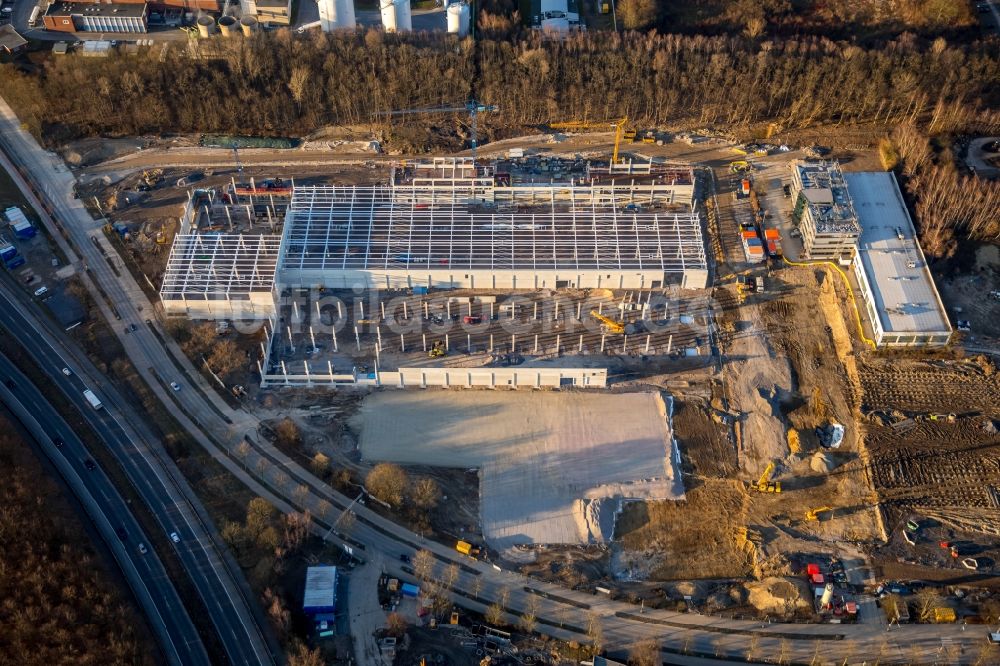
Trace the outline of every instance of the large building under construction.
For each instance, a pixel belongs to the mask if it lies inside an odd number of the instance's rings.
[[[694,178],[691,169],[619,167],[588,172],[588,178],[558,182],[514,182],[500,167],[474,168],[470,160],[439,160],[400,167],[384,186],[296,186],[286,212],[281,235],[254,236],[181,234],[175,239],[160,295],[166,311],[201,318],[269,318],[275,313],[274,296],[285,288],[442,289],[520,290],[577,288],[654,289],[673,285],[700,290],[707,285],[708,271],[699,215],[693,212]]]

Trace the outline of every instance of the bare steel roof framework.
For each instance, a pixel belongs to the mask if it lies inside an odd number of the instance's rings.
[[[211,234],[186,234],[176,236],[168,260],[160,295],[164,300],[197,298],[222,300],[243,298],[253,292],[270,292],[273,286],[281,236],[273,235]]]
[[[389,187],[325,186],[296,187],[286,218],[280,263],[283,270],[409,270],[416,267],[504,270],[651,270],[675,273],[707,267],[699,218],[696,213],[623,212],[628,199],[618,201],[614,190],[602,189],[599,197],[591,186],[559,187],[561,195],[557,200],[554,188],[548,202],[538,201],[538,192],[531,195],[536,204],[529,209],[499,212],[497,207],[464,202],[460,193],[449,194],[445,185],[433,184],[441,195],[413,196],[412,187],[402,191]]]

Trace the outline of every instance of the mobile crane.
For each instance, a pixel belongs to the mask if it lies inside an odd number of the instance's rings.
[[[610,127],[614,129],[615,133],[614,145],[611,163],[616,165],[619,161],[619,156],[620,146],[623,139],[634,141],[636,137],[636,131],[633,129],[625,129],[628,122],[627,116],[617,120],[592,122],[588,121],[574,121],[551,123],[549,125],[552,129],[575,130],[604,129]]]

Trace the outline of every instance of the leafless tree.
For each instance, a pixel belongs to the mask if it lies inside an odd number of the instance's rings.
[[[629,663],[633,666],[660,666],[662,660],[659,643],[656,639],[650,638],[641,641],[632,645],[629,651]]]
[[[408,478],[405,471],[397,465],[390,463],[379,463],[366,475],[365,486],[372,495],[394,507],[398,507],[402,505],[404,494],[408,485]]]

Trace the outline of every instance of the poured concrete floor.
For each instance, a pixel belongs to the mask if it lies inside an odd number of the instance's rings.
[[[380,392],[367,397],[352,424],[360,434],[360,448],[365,459],[434,466],[481,469],[481,507],[484,536],[493,548],[503,549],[517,544],[600,543],[611,539],[615,513],[622,499],[682,499],[684,492],[677,468],[665,401],[658,393],[605,394],[572,392],[463,391],[430,389]]]

